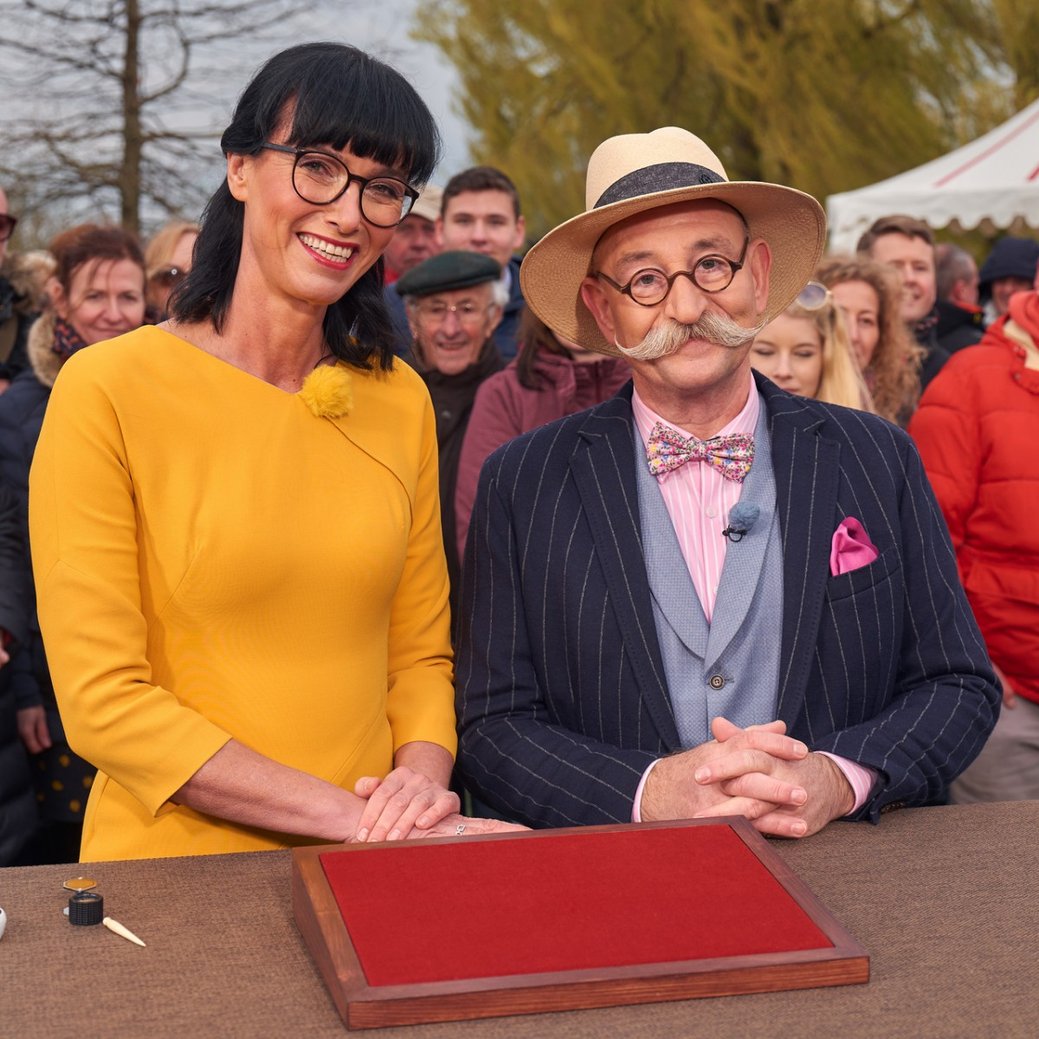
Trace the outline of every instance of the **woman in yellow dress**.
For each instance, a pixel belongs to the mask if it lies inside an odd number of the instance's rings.
[[[398,73],[351,47],[311,43],[276,54],[248,86],[222,139],[228,175],[206,209],[190,275],[173,295],[170,320],[82,351],[66,364],[52,394],[31,477],[31,535],[42,631],[70,744],[100,770],[88,801],[81,858],[91,860],[258,850],[320,840],[374,840],[483,831],[502,824],[462,819],[448,784],[455,746],[447,580],[439,524],[434,420],[425,387],[411,369],[393,360],[390,329],[381,304],[381,253],[436,163],[438,134],[426,106]]]

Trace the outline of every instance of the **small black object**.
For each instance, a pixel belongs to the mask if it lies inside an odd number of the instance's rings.
[[[104,916],[104,904],[102,896],[92,891],[80,891],[69,898],[69,922],[74,925],[85,926],[101,924]]]
[[[721,531],[722,535],[733,543],[739,543],[754,525],[760,514],[759,506],[741,501],[736,503],[731,509],[729,515],[729,525]]]

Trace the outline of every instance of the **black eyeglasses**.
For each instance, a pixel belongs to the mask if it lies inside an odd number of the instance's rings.
[[[360,185],[360,210],[365,219],[374,226],[386,228],[395,226],[407,216],[419,195],[418,191],[400,179],[388,176],[367,178],[351,173],[341,159],[328,152],[270,143],[263,143],[262,148],[295,156],[292,174],[293,187],[299,197],[310,204],[328,205],[340,198],[354,181]]]
[[[636,303],[642,306],[654,306],[666,299],[676,279],[681,276],[688,277],[701,290],[708,293],[718,293],[729,286],[737,273],[743,268],[745,255],[749,244],[749,235],[745,240],[739,258],[734,261],[720,255],[709,254],[697,261],[692,270],[680,270],[668,275],[658,268],[644,268],[636,271],[626,285],[619,284],[602,272],[597,272],[594,276],[602,279],[617,291],[627,295]]]
[[[13,232],[18,221],[17,218],[9,214],[0,214],[0,241],[7,241]]]

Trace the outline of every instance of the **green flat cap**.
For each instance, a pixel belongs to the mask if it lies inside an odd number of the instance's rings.
[[[493,258],[480,253],[459,250],[443,252],[423,262],[400,278],[395,284],[396,292],[402,296],[426,296],[436,293],[461,289],[496,280],[501,277],[501,267]]]

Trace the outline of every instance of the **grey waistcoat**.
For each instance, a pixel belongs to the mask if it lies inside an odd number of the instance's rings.
[[[776,510],[776,493],[766,409],[762,403],[755,433],[754,463],[743,485],[740,501],[757,505],[761,512],[743,540],[728,545],[711,624],[707,621],[655,477],[649,472],[642,437],[634,428],[637,482],[643,547],[655,622],[669,693],[682,746],[687,749],[711,739],[710,720],[721,714],[739,726],[769,722],[776,717],[783,600],[782,549]],[[718,517],[718,537],[729,518]]]

